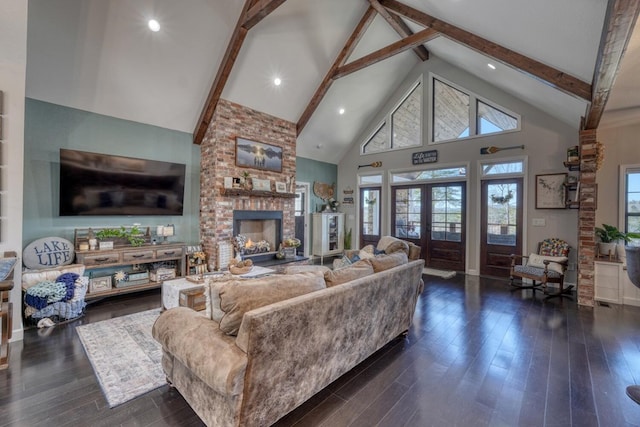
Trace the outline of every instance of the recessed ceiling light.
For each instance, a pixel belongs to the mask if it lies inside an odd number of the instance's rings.
[[[160,25],[158,21],[154,19],[152,19],[148,21],[148,26],[150,30],[154,32],[158,32],[160,29]]]
[[[491,70],[495,70],[496,69],[495,65],[494,65],[490,63],[487,64],[487,65]]]
[[[273,81],[274,85],[279,86],[280,86],[282,82],[280,78],[276,77]]]
[[[338,111],[340,115],[343,115],[345,113],[345,109],[344,108],[340,108]]]

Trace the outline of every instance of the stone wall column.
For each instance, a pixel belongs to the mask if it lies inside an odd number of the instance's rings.
[[[597,152],[596,129],[592,130],[584,130],[579,132],[580,154],[580,187],[578,196],[580,203],[578,225],[579,230],[578,237],[578,305],[594,307],[594,272],[595,248],[596,244],[594,232],[597,202],[596,165]]]
[[[225,177],[241,177],[246,171],[252,178],[267,179],[273,182],[289,183],[296,176],[296,124],[249,108],[226,100],[221,99],[217,106],[212,120],[201,144],[200,197],[200,233],[203,249],[207,254],[210,271],[217,267],[217,244],[222,241],[231,243],[233,236],[233,210],[257,210],[282,211],[283,215],[282,230],[284,238],[291,237],[295,234],[295,223],[294,200],[290,198],[242,196],[226,196],[223,191]],[[280,147],[283,155],[281,171],[269,171],[252,168],[243,168],[236,165],[236,137],[243,138]]]

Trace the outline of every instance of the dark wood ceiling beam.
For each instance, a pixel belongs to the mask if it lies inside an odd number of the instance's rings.
[[[389,10],[426,27],[439,31],[442,35],[514,68],[570,95],[590,101],[592,97],[592,89],[590,84],[561,71],[530,58],[452,25],[395,0],[379,0],[380,4]]]
[[[640,8],[640,0],[610,0],[608,4],[593,80],[593,98],[584,123],[584,130],[596,129],[599,124],[620,66],[623,57],[637,21]]]
[[[246,30],[249,30],[257,24],[272,12],[287,0],[258,0],[246,13],[242,25]]]
[[[428,28],[405,38],[365,56],[351,62],[337,69],[333,76],[334,80],[340,78],[370,66],[376,63],[412,48],[435,38],[441,34],[430,28]]]
[[[407,24],[402,19],[402,18],[395,14],[390,12],[380,4],[378,0],[369,0],[371,6],[375,8],[379,15],[384,18],[391,27],[403,38],[414,34]],[[429,51],[422,45],[413,48],[413,50],[420,59],[420,60],[425,61],[429,59]]]
[[[260,0],[246,0],[224,55],[196,126],[193,139],[194,144],[201,144],[214,114],[215,110],[243,43],[249,30],[243,27],[248,18],[248,14],[253,10],[256,17],[263,11],[268,11],[264,16],[260,16],[256,23],[259,21],[285,1],[286,0],[274,0],[270,1]]]
[[[326,94],[333,82],[333,76],[337,69],[341,67],[347,60],[350,56],[375,17],[377,12],[371,5],[366,11],[347,40],[344,46],[335,59],[333,64],[316,90],[309,103],[302,114],[297,124],[297,134],[299,135],[302,131]]]

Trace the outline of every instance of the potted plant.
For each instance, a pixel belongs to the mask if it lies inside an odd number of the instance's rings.
[[[602,224],[602,227],[595,227],[595,234],[601,240],[598,244],[598,251],[600,255],[616,256],[617,242],[622,239],[625,243],[629,243],[632,238],[640,238],[640,234],[631,232],[627,233],[622,232],[614,226],[606,224]]]

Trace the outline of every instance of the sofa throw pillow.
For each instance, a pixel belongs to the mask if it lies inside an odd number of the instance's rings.
[[[326,288],[324,277],[316,271],[291,275],[274,275],[256,279],[238,280],[232,280],[221,284],[219,291],[220,307],[224,314],[219,323],[220,329],[228,335],[237,335],[243,317],[246,312],[277,302]]]
[[[374,246],[370,244],[369,244],[360,249],[358,255],[361,260],[369,259],[374,257]]]
[[[380,255],[370,259],[371,264],[375,273],[382,271],[404,264],[408,263],[408,258],[406,253],[401,251],[390,254]]]
[[[411,260],[415,260],[420,259],[421,251],[421,247],[410,242],[409,245],[409,249],[408,258]]]
[[[334,258],[333,265],[332,265],[334,270],[341,269],[350,266],[352,263],[350,259],[345,255],[344,254],[341,258],[335,259]]]
[[[344,268],[325,272],[324,277],[327,287],[332,287],[363,277],[370,275],[374,273],[373,269],[369,260],[360,260],[349,266]]]
[[[549,263],[548,270],[553,271],[563,274],[563,267],[560,263],[565,262],[569,259],[567,257],[553,256],[545,256],[531,253],[527,264],[528,266],[540,268],[544,269],[545,266],[544,263],[545,260],[552,261]]]
[[[407,255],[409,252],[409,246],[407,242],[392,236],[382,236],[379,241],[377,245],[377,249],[383,251],[387,254],[390,254],[399,251],[404,251]]]

